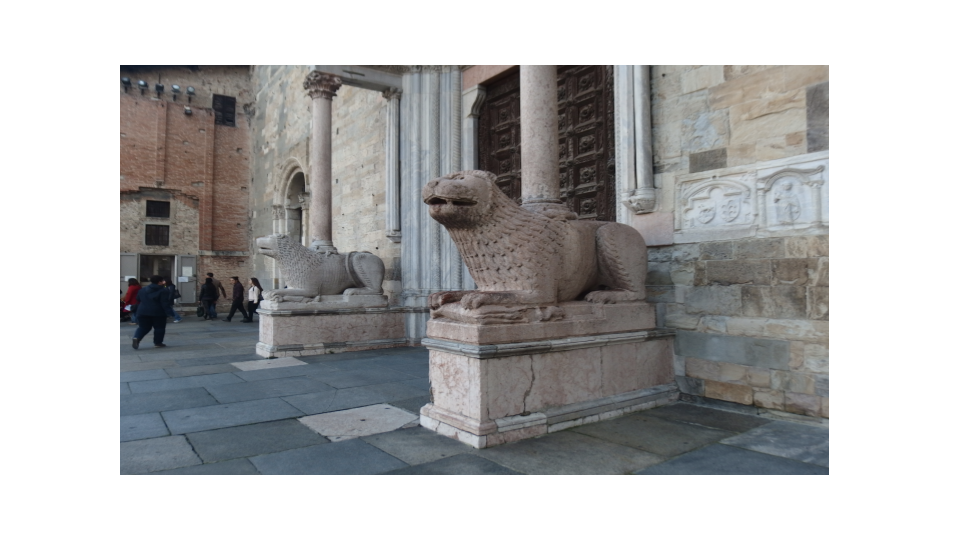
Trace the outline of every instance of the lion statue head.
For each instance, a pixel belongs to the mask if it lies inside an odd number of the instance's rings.
[[[496,176],[490,172],[475,170],[454,173],[429,181],[422,190],[422,198],[425,204],[429,205],[429,215],[447,228],[470,228],[475,227],[490,215],[498,207],[509,205],[516,206],[495,184]]]

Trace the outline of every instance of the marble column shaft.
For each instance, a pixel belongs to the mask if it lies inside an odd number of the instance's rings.
[[[560,203],[557,85],[557,66],[532,66],[520,65],[521,142],[522,146],[521,159],[522,180],[521,189],[521,198],[525,207],[528,203]]]
[[[332,99],[341,85],[341,78],[331,75],[314,71],[305,78],[304,86],[312,100],[312,133],[310,145],[310,206],[312,210],[309,214],[309,233],[311,240],[310,247],[317,250],[337,252],[332,241]]]

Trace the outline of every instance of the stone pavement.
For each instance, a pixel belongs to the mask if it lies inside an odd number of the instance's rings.
[[[759,474],[828,474],[828,429],[823,426],[763,417],[682,402],[481,451],[418,426],[419,407],[429,402],[428,351],[414,347],[265,360],[254,353],[259,324],[200,320],[190,315],[179,324],[167,323],[166,348],[153,348],[151,332],[135,351],[130,345],[135,326],[120,323],[120,474]]]

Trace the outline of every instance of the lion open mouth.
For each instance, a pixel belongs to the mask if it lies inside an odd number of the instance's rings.
[[[456,206],[473,206],[477,204],[477,201],[470,200],[466,199],[447,199],[440,197],[434,196],[429,199],[426,203],[432,206],[439,205],[452,204]]]

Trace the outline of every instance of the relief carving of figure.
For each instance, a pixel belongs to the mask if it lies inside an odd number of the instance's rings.
[[[785,182],[774,194],[774,200],[778,221],[783,224],[791,224],[797,221],[801,214],[801,208],[799,199],[797,195],[793,190],[793,182]]]
[[[301,302],[320,301],[320,295],[381,295],[385,266],[380,258],[368,252],[351,252],[345,254],[318,252],[301,245],[284,234],[274,234],[257,238],[256,243],[261,254],[277,259],[281,275],[288,285],[287,289],[264,291],[264,299],[285,302]]]
[[[430,294],[429,304],[434,314],[444,305],[459,302],[460,309],[474,310],[486,306],[555,306],[559,302],[581,299],[596,303],[636,302],[645,298],[646,246],[641,234],[629,226],[612,222],[570,220],[550,217],[521,207],[502,193],[495,183],[495,174],[483,171],[462,171],[429,181],[422,190],[422,197],[431,217],[446,227],[478,287],[477,291],[449,291]],[[543,320],[549,320],[559,308],[546,308]]]

